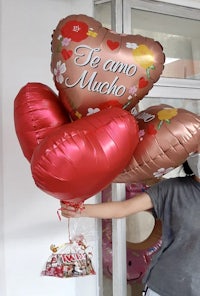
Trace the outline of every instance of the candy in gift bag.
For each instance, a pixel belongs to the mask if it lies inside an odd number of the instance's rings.
[[[92,263],[92,257],[93,255],[90,246],[87,246],[85,239],[83,235],[77,235],[74,239],[69,241],[69,242],[62,245],[58,246],[52,244],[50,247],[52,253],[49,257],[43,269],[41,274],[44,276],[50,276],[64,278],[76,277],[90,275],[96,275]]]

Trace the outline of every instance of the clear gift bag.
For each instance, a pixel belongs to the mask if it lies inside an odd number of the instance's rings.
[[[96,274],[92,264],[93,252],[92,248],[89,244],[88,246],[84,233],[88,236],[87,232],[83,230],[80,235],[76,233],[78,228],[80,234],[80,227],[78,227],[79,222],[80,223],[79,219],[68,219],[68,241],[60,245],[53,244],[50,246],[51,254],[48,258],[42,270],[41,275],[44,276],[50,276],[62,278],[67,278],[83,276],[90,275],[94,275]],[[71,232],[73,232],[73,235],[71,239]]]

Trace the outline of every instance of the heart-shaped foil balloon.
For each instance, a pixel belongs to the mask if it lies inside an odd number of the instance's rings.
[[[152,106],[141,112],[136,117],[138,121],[140,141],[136,149],[133,154],[131,161],[124,171],[116,178],[114,182],[133,183],[146,182],[150,182],[160,178],[165,174],[182,164],[187,158],[190,153],[198,150],[198,146],[200,139],[200,118],[198,115],[184,109],[177,109],[167,105],[160,105],[156,106]]]
[[[126,110],[130,110],[147,94],[154,84],[159,78],[163,70],[165,58],[160,44],[152,39],[136,35],[132,35],[118,34],[102,26],[102,24],[94,19],[85,15],[71,15],[60,21],[53,34],[52,43],[52,53],[51,70],[54,76],[55,85],[59,91],[59,95],[63,103],[74,120],[111,106],[119,106]]]
[[[110,108],[65,125],[59,127],[42,141],[35,149],[31,161],[31,168],[33,177],[37,186],[44,191],[57,198],[67,201],[72,200],[78,202],[83,201],[87,198],[99,192],[111,182],[128,164],[139,141],[138,126],[134,117],[128,112],[119,108]]]

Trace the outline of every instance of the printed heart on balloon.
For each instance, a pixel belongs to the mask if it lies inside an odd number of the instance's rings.
[[[54,76],[55,84],[59,92],[60,99],[70,114],[73,120],[77,119],[92,113],[94,109],[102,110],[103,106],[108,108],[110,102],[116,101],[123,109],[130,110],[147,94],[154,84],[159,78],[163,70],[165,58],[161,45],[152,39],[137,35],[132,35],[118,34],[102,26],[102,24],[94,19],[85,15],[70,15],[59,22],[53,34],[52,41],[52,51],[51,70]]]

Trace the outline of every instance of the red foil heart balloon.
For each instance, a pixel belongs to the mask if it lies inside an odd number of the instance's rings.
[[[14,120],[16,133],[22,150],[25,157],[30,161],[34,150],[37,145],[44,139],[46,135],[50,133],[57,127],[69,122],[69,118],[64,108],[59,101],[57,95],[47,86],[43,84],[39,83],[29,83],[23,87],[22,87],[15,99],[14,104]]]
[[[73,201],[78,202],[83,201],[102,190],[105,187],[127,166],[139,141],[137,122],[133,116],[128,112],[119,108],[114,107],[62,126],[58,128],[43,140],[35,149],[31,162],[32,174],[36,184],[39,188],[51,195],[62,200],[68,201],[73,199]]]
[[[85,15],[71,15],[60,21],[53,34],[52,45],[52,54],[51,69],[54,76],[55,85],[59,91],[59,95],[63,103],[70,114],[73,120],[102,109],[113,104],[114,101],[124,109],[130,110],[147,94],[154,84],[159,78],[163,70],[163,66],[165,59],[161,45],[152,39],[136,35],[132,35],[118,34],[103,27],[101,23],[92,18]]]
[[[116,178],[114,182],[133,183],[152,181],[161,178],[164,174],[181,165],[187,158],[190,153],[198,150],[198,146],[200,139],[200,118],[198,115],[183,109],[177,109],[167,105],[159,105],[150,107],[139,113],[136,117],[138,121],[139,129],[140,141],[136,149],[133,154],[131,161],[122,173]]]

